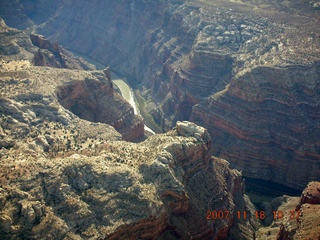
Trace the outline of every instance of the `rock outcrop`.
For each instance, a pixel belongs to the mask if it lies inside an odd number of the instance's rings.
[[[42,36],[31,34],[30,36],[30,40],[31,40],[33,45],[37,46],[39,49],[36,54],[35,52],[34,61],[34,65],[37,66],[50,66],[66,68],[66,62],[63,57],[61,53],[57,41],[53,44]],[[47,50],[48,51],[54,55],[49,59],[45,57],[50,55],[48,54],[42,54],[41,49]],[[52,63],[47,63],[49,61]]]
[[[225,239],[233,232],[233,228],[246,229],[243,233],[236,232],[243,239],[251,239],[254,231],[249,221],[241,222],[235,218],[236,207],[248,207],[243,195],[242,177],[238,171],[229,169],[228,164],[225,160],[210,157],[210,137],[206,130],[191,123],[177,123],[177,129],[162,135],[154,135],[141,144],[116,141],[93,141],[94,146],[85,154],[75,153],[70,156],[47,158],[43,151],[37,151],[38,157],[29,156],[27,161],[23,161],[24,157],[23,144],[18,145],[10,154],[1,165],[1,187],[0,191],[1,203],[0,236],[5,239],[25,237],[35,239],[46,237],[54,239],[69,238],[88,239],[92,238],[121,239],[153,238],[162,239],[174,238],[193,239]],[[207,220],[208,210],[229,212],[229,216],[218,220]]]
[[[240,171],[230,169],[228,161],[210,155],[225,156],[247,175],[270,179],[301,189],[304,183],[319,177],[318,122],[319,41],[314,30],[317,22],[316,2],[309,1],[313,10],[308,13],[302,3],[286,2],[275,5],[296,16],[294,21],[284,13],[280,17],[265,6],[264,13],[268,18],[261,17],[261,6],[257,6],[256,13],[249,11],[250,1],[240,4],[212,2],[213,6],[197,2],[172,1],[167,2],[99,1],[94,2],[82,1],[63,1],[55,6],[43,4],[40,9],[52,9],[39,16],[26,8],[21,17],[44,23],[36,29],[44,35],[92,56],[136,78],[150,90],[143,93],[150,99],[149,110],[164,129],[176,128],[163,135],[155,135],[140,143],[122,142],[122,137],[129,141],[141,135],[141,120],[132,114],[132,109],[114,91],[107,71],[86,71],[54,68],[47,57],[55,58],[56,48],[68,61],[75,61],[45,39],[35,36],[36,48],[24,32],[8,28],[0,21],[1,37],[0,160],[0,238],[109,239],[147,238],[170,239],[249,239],[256,238],[253,208],[243,193],[244,188]],[[318,213],[318,183],[311,183],[300,199],[293,203],[287,196],[279,202],[287,201],[283,221],[276,226],[279,239],[296,235],[318,238],[318,222],[313,213]],[[19,0],[5,5],[7,9],[22,6]],[[276,201],[264,208],[271,211],[282,204]],[[237,211],[247,211],[247,220],[237,217]],[[190,119],[208,128],[208,130],[189,122],[178,122],[185,119]],[[39,58],[39,66],[32,66],[34,56]],[[215,211],[220,213],[219,221],[213,221]],[[282,19],[294,24],[289,28]],[[105,11],[94,11],[97,6]],[[297,14],[292,10],[301,7]],[[299,210],[303,217],[297,219]]]
[[[36,31],[54,41],[58,41],[66,47],[86,54],[99,61],[131,76],[143,84],[146,90],[141,93],[147,100],[147,110],[164,130],[170,130],[178,120],[190,120],[207,128],[213,139],[214,155],[229,159],[231,166],[242,170],[245,175],[275,181],[300,190],[311,180],[319,180],[319,121],[319,98],[317,94],[319,82],[319,38],[317,34],[319,16],[316,8],[317,2],[303,3],[299,1],[281,2],[277,3],[249,1],[245,3],[227,2],[212,2],[208,5],[200,1],[187,2],[181,1],[159,2],[149,1],[137,2],[126,0],[115,2],[110,0],[91,3],[84,1],[63,1],[54,15],[44,23],[36,27]]]
[[[90,71],[86,72],[82,70],[57,69],[53,67],[61,67],[61,59],[63,58],[64,67],[77,68],[85,67],[91,69],[80,59],[73,59],[72,56],[62,55],[59,46],[48,41],[38,36],[31,35],[31,40],[23,33],[18,30],[7,28],[3,22],[3,27],[2,36],[6,46],[11,44],[17,48],[17,52],[9,52],[2,47],[2,51],[3,57],[1,71],[3,76],[2,83],[2,90],[7,94],[2,96],[4,100],[13,99],[18,102],[25,102],[29,98],[35,101],[41,101],[45,96],[49,96],[50,101],[57,101],[76,115],[83,119],[94,122],[106,123],[113,126],[123,135],[123,139],[130,141],[143,138],[144,134],[144,126],[141,117],[135,115],[131,106],[119,94],[114,91],[111,79],[107,77],[103,71]],[[51,61],[45,61],[50,67],[33,67],[34,57],[39,51],[46,60],[50,57]],[[42,53],[33,43],[46,50]],[[45,111],[45,103],[40,110]]]
[[[2,25],[2,36],[5,42],[13,43],[19,51],[1,56],[4,60],[0,68],[1,91],[0,98],[0,239],[129,239],[146,238],[169,239],[181,238],[186,239],[226,239],[229,235],[250,240],[255,232],[249,211],[253,207],[244,195],[242,177],[239,171],[230,169],[227,161],[211,156],[211,137],[206,129],[189,122],[178,122],[174,129],[165,134],[152,136],[140,143],[121,141],[122,138],[136,138],[143,127],[141,119],[134,116],[132,108],[113,89],[112,82],[107,77],[109,71],[90,71],[38,66],[32,66],[34,54],[38,49],[25,34]],[[246,220],[237,219],[235,214],[238,208],[248,209],[248,216]],[[220,211],[219,220],[209,219],[218,217],[210,212]]]
[[[301,197],[301,201],[300,204],[320,204],[320,182],[310,182],[307,187],[303,192]]]
[[[256,239],[260,240],[267,239],[276,239],[280,240],[285,239],[306,239],[317,240],[320,236],[320,220],[318,216],[320,209],[319,193],[320,193],[320,182],[310,182],[303,192],[302,197],[293,197],[285,196],[274,199],[271,204],[272,214],[270,211],[270,214],[272,221],[266,226],[259,229],[256,233]]]
[[[75,81],[58,87],[56,92],[58,100],[62,106],[68,109],[81,118],[93,122],[102,122],[114,126],[116,130],[120,132],[123,136],[123,139],[129,141],[142,139],[144,135],[144,126],[141,116],[135,115],[133,109],[119,94],[115,92],[111,80],[106,78],[105,74],[97,72],[93,74],[98,78],[98,80],[87,78],[83,81]]]

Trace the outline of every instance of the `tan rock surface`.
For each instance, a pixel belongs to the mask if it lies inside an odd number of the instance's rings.
[[[21,17],[29,16],[31,20],[46,14],[50,15],[43,24],[35,26],[36,31],[71,49],[85,54],[129,76],[129,80],[132,85],[139,83],[145,87],[140,89],[146,100],[146,105],[155,122],[164,130],[168,130],[175,126],[176,121],[189,120],[207,128],[214,140],[213,150],[215,155],[229,160],[233,167],[243,171],[244,175],[278,182],[297,189],[302,190],[309,181],[319,180],[319,98],[318,94],[320,49],[318,29],[319,21],[318,1],[275,1],[271,0],[251,1],[212,1],[208,0],[194,1],[150,1],[134,2],[126,0],[116,2],[112,0],[89,2],[84,0],[61,2],[43,14],[28,15],[25,9],[21,7]],[[52,2],[45,1],[49,5],[36,4],[38,12],[46,10]],[[8,12],[12,12],[17,3],[4,4]],[[21,25],[15,18],[6,15],[7,19],[16,24]],[[10,45],[7,51],[15,51],[16,47]]]
[[[271,204],[272,206],[272,210],[278,213],[275,215],[281,218],[275,218],[269,226],[261,228],[256,232],[256,239],[266,240],[276,239],[280,240],[285,239],[301,240],[303,239],[318,240],[320,237],[320,220],[319,216],[320,210],[320,203],[314,200],[313,203],[308,203],[312,199],[316,199],[319,194],[318,188],[320,183],[318,182],[310,182],[303,192],[302,197],[292,197],[286,196],[275,199]],[[309,199],[306,199],[306,195],[308,195]],[[274,215],[271,212],[272,219]]]
[[[250,240],[254,230],[250,221],[238,221],[235,217],[236,206],[247,209],[248,201],[243,195],[242,177],[238,171],[230,169],[227,161],[211,156],[211,139],[206,129],[189,122],[178,122],[176,128],[165,134],[152,136],[140,143],[120,141],[122,137],[113,127],[99,121],[110,122],[120,131],[124,131],[123,136],[136,137],[135,123],[140,124],[141,120],[134,117],[132,108],[118,95],[114,92],[111,82],[102,71],[85,71],[32,65],[33,52],[39,51],[22,32],[7,28],[3,25],[3,34],[9,34],[12,43],[18,40],[13,35],[21,39],[16,52],[4,56],[5,64],[0,67],[1,92],[0,107],[0,239],[123,239],[152,238],[164,239],[180,237],[184,239],[208,238],[225,239],[230,233]],[[218,220],[206,220],[208,210],[229,211],[229,216]],[[11,64],[18,67],[14,71],[9,67]]]
[[[139,144],[115,141],[103,141],[95,146],[87,150],[86,154],[79,152],[66,157],[72,151],[66,151],[65,155],[51,158],[45,152],[38,149],[27,157],[24,143],[9,150],[2,149],[1,168],[1,224],[3,231],[1,235],[5,237],[11,236],[16,238],[20,235],[36,239],[46,237],[57,239],[65,237],[72,233],[84,239],[94,239],[99,236],[108,239],[133,239],[140,237],[151,238],[178,234],[185,239],[206,236],[227,237],[230,228],[235,224],[234,214],[237,201],[246,205],[242,195],[241,176],[239,172],[230,169],[224,160],[210,157],[210,137],[205,130],[190,124],[193,129],[182,137],[176,129],[164,135],[156,135]],[[206,221],[206,214],[209,209],[229,210],[230,214],[229,218],[217,221]],[[248,224],[246,233],[253,232]]]
[[[305,190],[303,191],[301,199],[301,204],[309,203],[310,204],[320,204],[320,182],[310,182]]]

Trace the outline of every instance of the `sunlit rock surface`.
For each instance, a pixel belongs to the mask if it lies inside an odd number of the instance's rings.
[[[320,182],[310,182],[303,192],[301,197],[295,197],[285,196],[274,199],[271,204],[272,213],[269,214],[271,221],[268,225],[259,229],[256,233],[256,239],[260,240],[269,239],[310,239],[315,240],[320,238],[320,220],[318,216],[320,209],[319,199],[320,189]]]
[[[254,209],[245,195],[241,172],[230,169],[227,161],[211,156],[211,138],[206,129],[190,122],[178,122],[174,129],[165,134],[152,136],[142,143],[134,143],[120,140],[130,140],[135,137],[135,120],[140,127],[141,119],[133,115],[133,108],[114,92],[112,84],[103,71],[86,71],[79,69],[84,62],[64,55],[66,62],[75,64],[73,69],[67,69],[60,66],[34,66],[34,56],[39,50],[24,32],[9,28],[1,21],[1,36],[4,44],[0,46],[2,60],[0,70],[1,89],[0,104],[0,239],[127,239],[148,238],[168,239],[173,238],[194,239],[226,238],[231,235],[250,240],[253,235],[255,224],[248,214],[248,220],[244,221],[234,218],[237,208]],[[208,211],[223,211],[224,216],[219,222],[208,219]],[[54,54],[49,46],[42,54]],[[55,57],[49,62],[56,63],[60,58],[60,54]],[[7,46],[13,46],[15,51],[8,51]]]
[[[141,93],[146,99],[146,109],[164,130],[168,130],[175,126],[176,121],[190,120],[208,129],[212,137],[214,155],[228,159],[232,166],[242,170],[245,175],[275,181],[300,190],[311,180],[319,180],[319,103],[318,89],[319,83],[319,37],[317,33],[319,17],[316,1],[304,2],[299,1],[281,2],[264,1],[260,2],[199,1],[187,2],[182,1],[160,2],[149,1],[137,2],[124,0],[119,2],[111,1],[63,1],[50,10],[56,13],[36,27],[36,31],[68,48],[84,53],[99,61],[131,76],[144,85]],[[44,16],[38,18],[27,11],[21,11],[32,20],[39,22]],[[36,10],[46,9],[43,5],[36,3]],[[12,23],[14,19],[7,16]]]

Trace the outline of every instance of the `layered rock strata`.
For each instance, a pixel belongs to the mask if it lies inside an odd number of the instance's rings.
[[[35,55],[34,58],[34,65],[37,66],[47,66],[62,67],[66,67],[66,63],[61,53],[58,45],[56,41],[53,45],[49,40],[48,40],[41,36],[33,34],[30,35],[30,40],[32,41],[33,45],[37,46],[39,49]],[[46,59],[46,55],[41,52],[41,49],[44,49],[48,51],[54,55],[50,58],[52,59]],[[57,63],[56,64],[52,63],[48,63],[47,64],[48,60],[51,62],[56,62],[53,60],[58,60],[56,61]]]
[[[168,130],[179,120],[190,120],[208,128],[214,140],[213,145],[214,154],[228,159],[233,166],[243,171],[245,175],[276,181],[301,190],[311,180],[317,180],[319,175],[319,117],[317,113],[319,109],[319,99],[317,95],[319,78],[319,39],[316,32],[319,18],[316,2],[303,3],[298,1],[272,3],[267,1],[260,3],[249,1],[238,3],[225,1],[221,2],[200,1],[186,2],[182,1],[160,2],[149,1],[139,2],[124,0],[119,2],[109,1],[97,1],[90,3],[83,1],[63,1],[56,12],[49,20],[36,28],[38,32],[60,42],[67,47],[84,53],[125,73],[142,82],[149,91],[142,92],[148,100],[146,105],[149,112],[164,130]]]
[[[144,134],[144,126],[141,117],[135,115],[131,106],[119,94],[114,91],[111,79],[107,77],[103,71],[89,71],[58,69],[52,67],[62,67],[58,63],[63,63],[64,67],[69,66],[81,68],[84,64],[60,53],[59,46],[52,44],[48,41],[38,36],[32,35],[31,40],[25,35],[19,31],[7,28],[3,25],[2,37],[18,49],[14,53],[4,49],[1,53],[5,54],[2,67],[2,81],[3,91],[7,91],[3,100],[15,99],[13,101],[24,103],[28,97],[40,100],[46,96],[51,100],[58,101],[65,107],[81,118],[89,121],[96,122],[106,123],[113,126],[123,135],[123,139],[128,140],[135,140],[143,138]],[[31,65],[34,61],[34,56],[41,50],[32,45],[31,41],[40,47],[49,51],[55,57],[50,57],[52,61],[45,63],[54,63],[49,67],[35,67]],[[48,52],[42,52],[45,57]],[[15,44],[18,38],[19,44]],[[45,111],[45,105],[42,110]],[[10,41],[11,38],[15,40]]]
[[[320,155],[319,149],[320,119],[319,112],[320,108],[319,97],[320,61],[306,66],[302,65],[283,67],[257,67],[250,71],[238,75],[225,90],[207,98],[203,104],[196,105],[193,109],[191,120],[207,127],[210,132],[214,132],[213,143],[215,154],[228,159],[232,166],[243,170],[244,175],[275,181],[301,190],[309,181],[317,179],[320,175],[319,163]]]
[[[144,126],[141,116],[135,115],[133,109],[119,94],[114,91],[113,85],[110,79],[106,79],[105,75],[101,73],[95,73],[94,75],[98,77],[98,81],[88,78],[83,81],[74,82],[58,87],[56,92],[58,100],[62,106],[68,109],[81,118],[93,122],[102,122],[111,125],[123,135],[123,139],[129,141],[142,139],[144,135]]]
[[[285,196],[274,199],[270,204],[269,208],[272,212],[269,214],[271,221],[268,225],[259,229],[256,233],[256,239],[260,240],[267,239],[306,239],[317,240],[320,236],[319,234],[320,230],[319,226],[320,221],[318,216],[320,209],[320,203],[319,199],[320,189],[320,182],[310,182],[303,192],[301,197],[293,197]]]
[[[210,137],[206,130],[193,124],[185,122],[178,123],[176,129],[164,135],[156,135],[139,144],[115,141],[105,141],[92,138],[95,146],[88,149],[86,153],[75,152],[69,156],[57,156],[49,159],[44,151],[29,149],[30,157],[25,161],[26,145],[21,143],[13,149],[2,149],[1,178],[1,205],[0,234],[3,239],[14,239],[26,238],[37,239],[45,237],[55,239],[69,238],[86,239],[98,238],[113,239],[135,239],[139,238],[160,239],[176,238],[191,239],[226,239],[231,233],[243,239],[251,239],[253,231],[250,221],[240,222],[235,218],[236,207],[248,207],[243,195],[242,177],[238,171],[230,170],[227,161],[210,157]],[[229,217],[218,221],[206,220],[207,210],[230,211]],[[245,230],[241,233],[234,232],[233,228]],[[30,144],[32,136],[25,139]],[[37,141],[36,146],[41,146]]]
[[[229,235],[251,240],[254,230],[248,213],[248,219],[244,221],[236,219],[235,214],[237,208],[248,209],[252,207],[244,196],[242,177],[239,171],[230,169],[228,164],[225,160],[211,156],[211,138],[206,129],[189,122],[178,122],[175,129],[163,135],[153,135],[143,142],[137,143],[122,141],[123,137],[133,139],[140,130],[141,119],[132,117],[133,110],[119,95],[115,94],[110,80],[106,77],[109,71],[88,71],[38,66],[32,66],[34,54],[38,49],[23,32],[7,28],[1,21],[1,40],[17,48],[16,53],[1,52],[3,60],[0,69],[1,90],[0,101],[0,239],[128,239],[147,238],[170,239],[174,238],[193,239],[226,239]],[[218,221],[207,219],[208,211],[223,211],[224,217]],[[115,128],[121,131],[130,128],[121,135]],[[111,121],[113,126],[101,122]]]

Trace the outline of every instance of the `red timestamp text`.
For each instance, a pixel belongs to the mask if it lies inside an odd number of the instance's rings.
[[[207,212],[206,219],[209,220],[224,219],[228,219],[230,214],[230,211],[226,210],[217,210],[219,211],[213,210],[214,211],[208,210]]]
[[[206,214],[206,219],[209,220],[218,220],[227,219],[229,218],[231,214],[229,210],[208,210]],[[272,215],[274,219],[275,220],[279,220],[286,216],[291,220],[297,219],[301,216],[300,210],[294,210],[284,213],[283,211],[279,210],[277,211],[272,211]],[[252,217],[254,217],[257,219],[263,220],[267,217],[267,213],[264,211],[255,211]],[[248,216],[247,211],[236,211],[235,214],[235,218],[242,219],[247,219]]]
[[[299,219],[300,215],[301,215],[300,210],[292,210],[286,215],[290,220]],[[283,211],[279,210],[277,211],[272,211],[272,213],[274,220],[278,219],[279,220],[286,216],[285,213]],[[256,211],[255,213],[255,217],[258,219],[263,220],[266,218],[266,212],[264,211]]]

